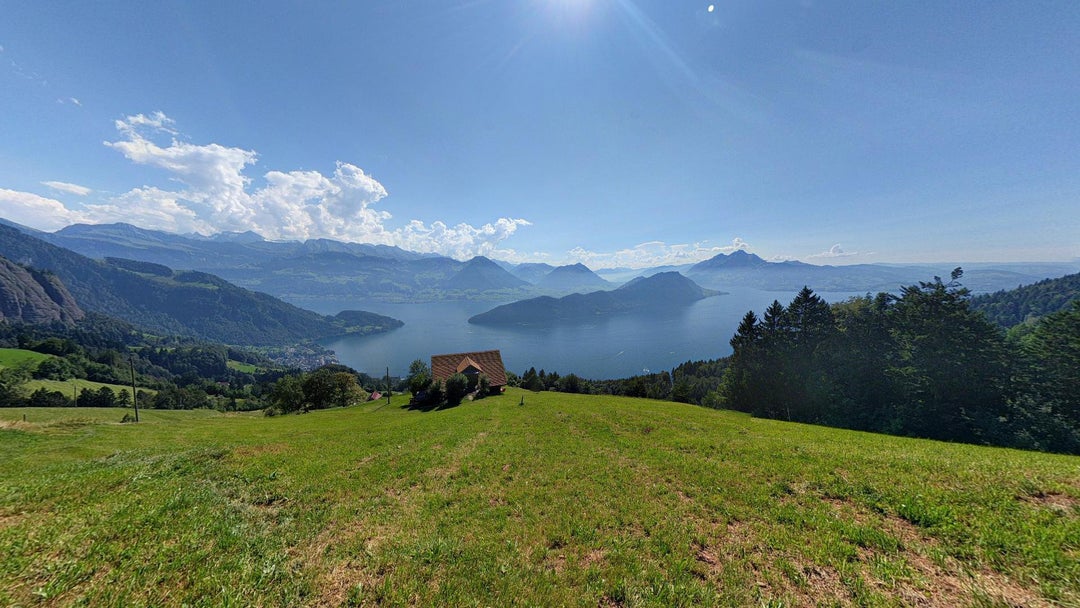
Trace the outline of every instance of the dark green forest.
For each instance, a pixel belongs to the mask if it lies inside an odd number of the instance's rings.
[[[1004,290],[989,294],[974,296],[971,301],[972,307],[984,313],[990,321],[1004,328],[1009,328],[1025,323],[1031,323],[1046,315],[1064,310],[1080,297],[1080,272],[1059,278],[1047,279],[1011,290]]]
[[[730,342],[734,354],[716,361],[688,362],[670,371],[618,380],[593,381],[532,369],[515,379],[520,386],[534,390],[602,393],[673,400],[747,412],[756,416],[901,435],[1080,454],[1080,299],[1032,321],[1029,331],[1009,335],[973,305],[970,293],[959,283],[963,273],[958,267],[947,282],[939,278],[902,288],[898,294],[877,293],[830,305],[806,287],[786,306],[775,300],[761,315],[749,310]]]
[[[221,411],[260,410],[269,408],[269,412],[303,411],[350,404],[363,399],[380,381],[342,365],[328,364],[311,371],[277,365],[258,351],[178,337],[158,337],[147,335],[131,324],[93,312],[76,324],[48,324],[0,323],[0,348],[19,348],[53,356],[35,365],[0,368],[0,407],[131,407],[136,397],[138,406],[157,409],[216,409]],[[137,393],[105,387],[95,390],[84,389],[76,394],[40,388],[31,392],[24,387],[33,379],[67,381],[75,378],[127,387],[132,384],[133,374]],[[294,386],[300,387],[298,400],[284,391]]]
[[[105,314],[160,334],[191,336],[203,341],[252,346],[280,346],[346,334],[363,335],[385,331],[402,326],[401,321],[373,313],[358,311],[347,311],[335,316],[325,316],[290,304],[266,294],[241,288],[211,274],[192,271],[174,271],[158,264],[112,258],[94,260],[0,224],[0,255],[25,267],[51,273],[60,280],[83,310]]]

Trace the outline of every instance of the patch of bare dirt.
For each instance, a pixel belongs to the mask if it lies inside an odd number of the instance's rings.
[[[719,570],[721,562],[720,558],[717,554],[716,548],[714,548],[698,544],[695,556],[697,560],[705,565],[710,571],[715,572]]]
[[[1076,498],[1062,493],[1052,492],[1038,492],[1038,493],[1021,497],[1020,499],[1034,505],[1052,510],[1064,515],[1076,515],[1080,514],[1080,498]]]
[[[912,577],[895,581],[891,584],[879,580],[872,574],[870,566],[876,552],[868,549],[859,550],[860,569],[864,579],[880,591],[895,595],[906,605],[934,608],[950,608],[955,606],[970,605],[975,598],[982,598],[1009,606],[1039,608],[1053,606],[1035,591],[1026,588],[1007,576],[986,567],[972,568],[952,558],[946,558],[939,563],[929,556],[938,542],[925,534],[914,524],[897,516],[871,513],[847,501],[833,498],[823,498],[840,516],[847,517],[861,525],[879,526],[901,542],[898,555],[913,572]]]
[[[727,523],[725,529],[726,533],[725,544],[732,544],[742,546],[749,546],[753,540],[753,536],[747,523],[733,520]]]
[[[346,561],[336,564],[323,576],[319,580],[317,584],[319,596],[314,605],[319,606],[345,606],[355,592],[363,593],[363,589],[374,589],[382,583],[383,577],[368,570],[353,560]]]
[[[591,550],[583,556],[581,562],[586,567],[601,563],[605,557],[606,553],[603,549],[597,548]]]
[[[26,513],[14,513],[6,514],[0,513],[0,529],[12,527],[22,522],[26,517]]]
[[[898,590],[905,601],[914,606],[941,608],[970,604],[974,598],[982,597],[1009,606],[1032,608],[1049,608],[1054,605],[1032,591],[1024,588],[1006,576],[985,568],[973,572],[951,558],[942,567],[924,554],[917,552],[906,552],[904,556],[909,566],[915,571],[918,581],[917,586],[911,581],[901,581]]]
[[[268,454],[279,454],[288,450],[289,446],[283,443],[275,443],[273,444],[268,444],[252,446],[241,446],[232,450],[232,455],[241,458],[248,458]]]
[[[371,454],[357,461],[356,465],[353,468],[353,470],[357,470],[363,467],[376,459],[376,454]]]
[[[561,574],[566,570],[567,558],[565,552],[549,552],[544,559],[544,569],[555,574]]]
[[[379,586],[389,572],[372,564],[365,564],[355,556],[335,557],[333,547],[342,545],[357,546],[362,545],[364,555],[373,553],[394,534],[392,529],[366,525],[363,520],[352,520],[343,523],[332,522],[315,538],[305,545],[296,547],[292,552],[298,567],[316,572],[316,588],[318,596],[312,603],[316,606],[344,606],[352,594]]]
[[[849,592],[844,584],[838,571],[831,567],[812,564],[803,564],[796,560],[791,562],[791,567],[802,577],[801,581],[793,580],[789,573],[777,573],[770,577],[772,584],[762,581],[758,583],[760,593],[764,598],[781,600],[785,606],[812,607],[824,605],[841,606],[852,606]]]

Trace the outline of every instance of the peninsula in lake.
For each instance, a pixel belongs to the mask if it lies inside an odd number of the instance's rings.
[[[686,306],[704,298],[716,295],[720,292],[703,288],[677,272],[664,272],[648,277],[640,277],[614,290],[593,292],[584,294],[577,293],[559,298],[545,296],[528,299],[500,306],[469,318],[468,323],[497,326],[544,326],[562,323],[577,323],[596,320],[612,315],[646,311],[654,311]]]

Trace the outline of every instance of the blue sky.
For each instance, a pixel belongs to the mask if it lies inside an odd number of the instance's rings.
[[[375,0],[360,2],[33,2],[5,4],[0,31],[0,216],[50,231],[71,223],[127,222],[180,233],[252,229],[272,239],[330,238],[391,244],[465,258],[478,253],[515,261],[584,262],[593,267],[682,263],[741,248],[767,258],[826,263],[941,261],[1064,261],[1080,254],[1080,2],[674,1],[619,0]]]

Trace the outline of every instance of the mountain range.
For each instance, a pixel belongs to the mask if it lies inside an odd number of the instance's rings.
[[[250,346],[271,346],[292,344],[339,335],[372,333],[399,327],[402,323],[396,319],[362,311],[347,312],[334,317],[324,316],[287,303],[267,294],[240,288],[212,274],[196,271],[175,271],[162,264],[111,257],[101,260],[94,260],[7,225],[0,225],[0,255],[4,260],[6,281],[0,299],[19,302],[31,296],[39,305],[38,310],[47,311],[50,300],[55,306],[54,312],[41,312],[62,321],[78,319],[79,311],[98,312],[126,321],[150,331],[166,334],[190,336],[230,344]]]
[[[716,294],[716,292],[702,288],[691,280],[674,271],[646,277],[640,277],[616,289],[608,291],[596,291],[584,294],[576,293],[559,298],[543,296],[503,305],[469,318],[468,323],[482,325],[505,326],[543,326],[561,323],[576,323],[594,321],[608,316],[636,312],[660,311],[686,306],[696,301]]]
[[[837,266],[808,264],[796,261],[769,262],[754,254],[743,251],[735,251],[729,254],[720,254],[687,268],[685,274],[703,286],[713,288],[746,287],[764,290],[795,291],[806,285],[820,292],[896,292],[900,286],[913,284],[938,276],[948,276],[952,269],[962,264],[916,264],[902,265],[880,264],[860,264]],[[974,292],[986,292],[1005,289],[1078,270],[1079,263],[1041,264],[986,264],[964,265],[964,285]]]
[[[522,299],[543,295],[558,297],[572,293],[613,288],[633,278],[678,270],[702,286],[720,290],[739,288],[792,292],[806,285],[820,292],[856,292],[897,291],[900,286],[948,274],[957,264],[863,264],[832,266],[789,261],[769,261],[741,249],[691,265],[591,270],[580,264],[557,267],[544,263],[517,264],[484,258],[462,261],[434,254],[411,252],[393,246],[345,243],[327,239],[283,242],[268,241],[253,232],[219,234],[212,237],[173,234],[122,224],[73,225],[52,233],[22,229],[41,239],[95,259],[120,258],[156,263],[175,269],[209,272],[244,288],[265,292],[293,303],[334,302],[343,308],[353,301],[424,302],[451,299],[495,300]],[[999,291],[1080,270],[1080,262],[1039,264],[964,264],[964,284],[976,293]]]

